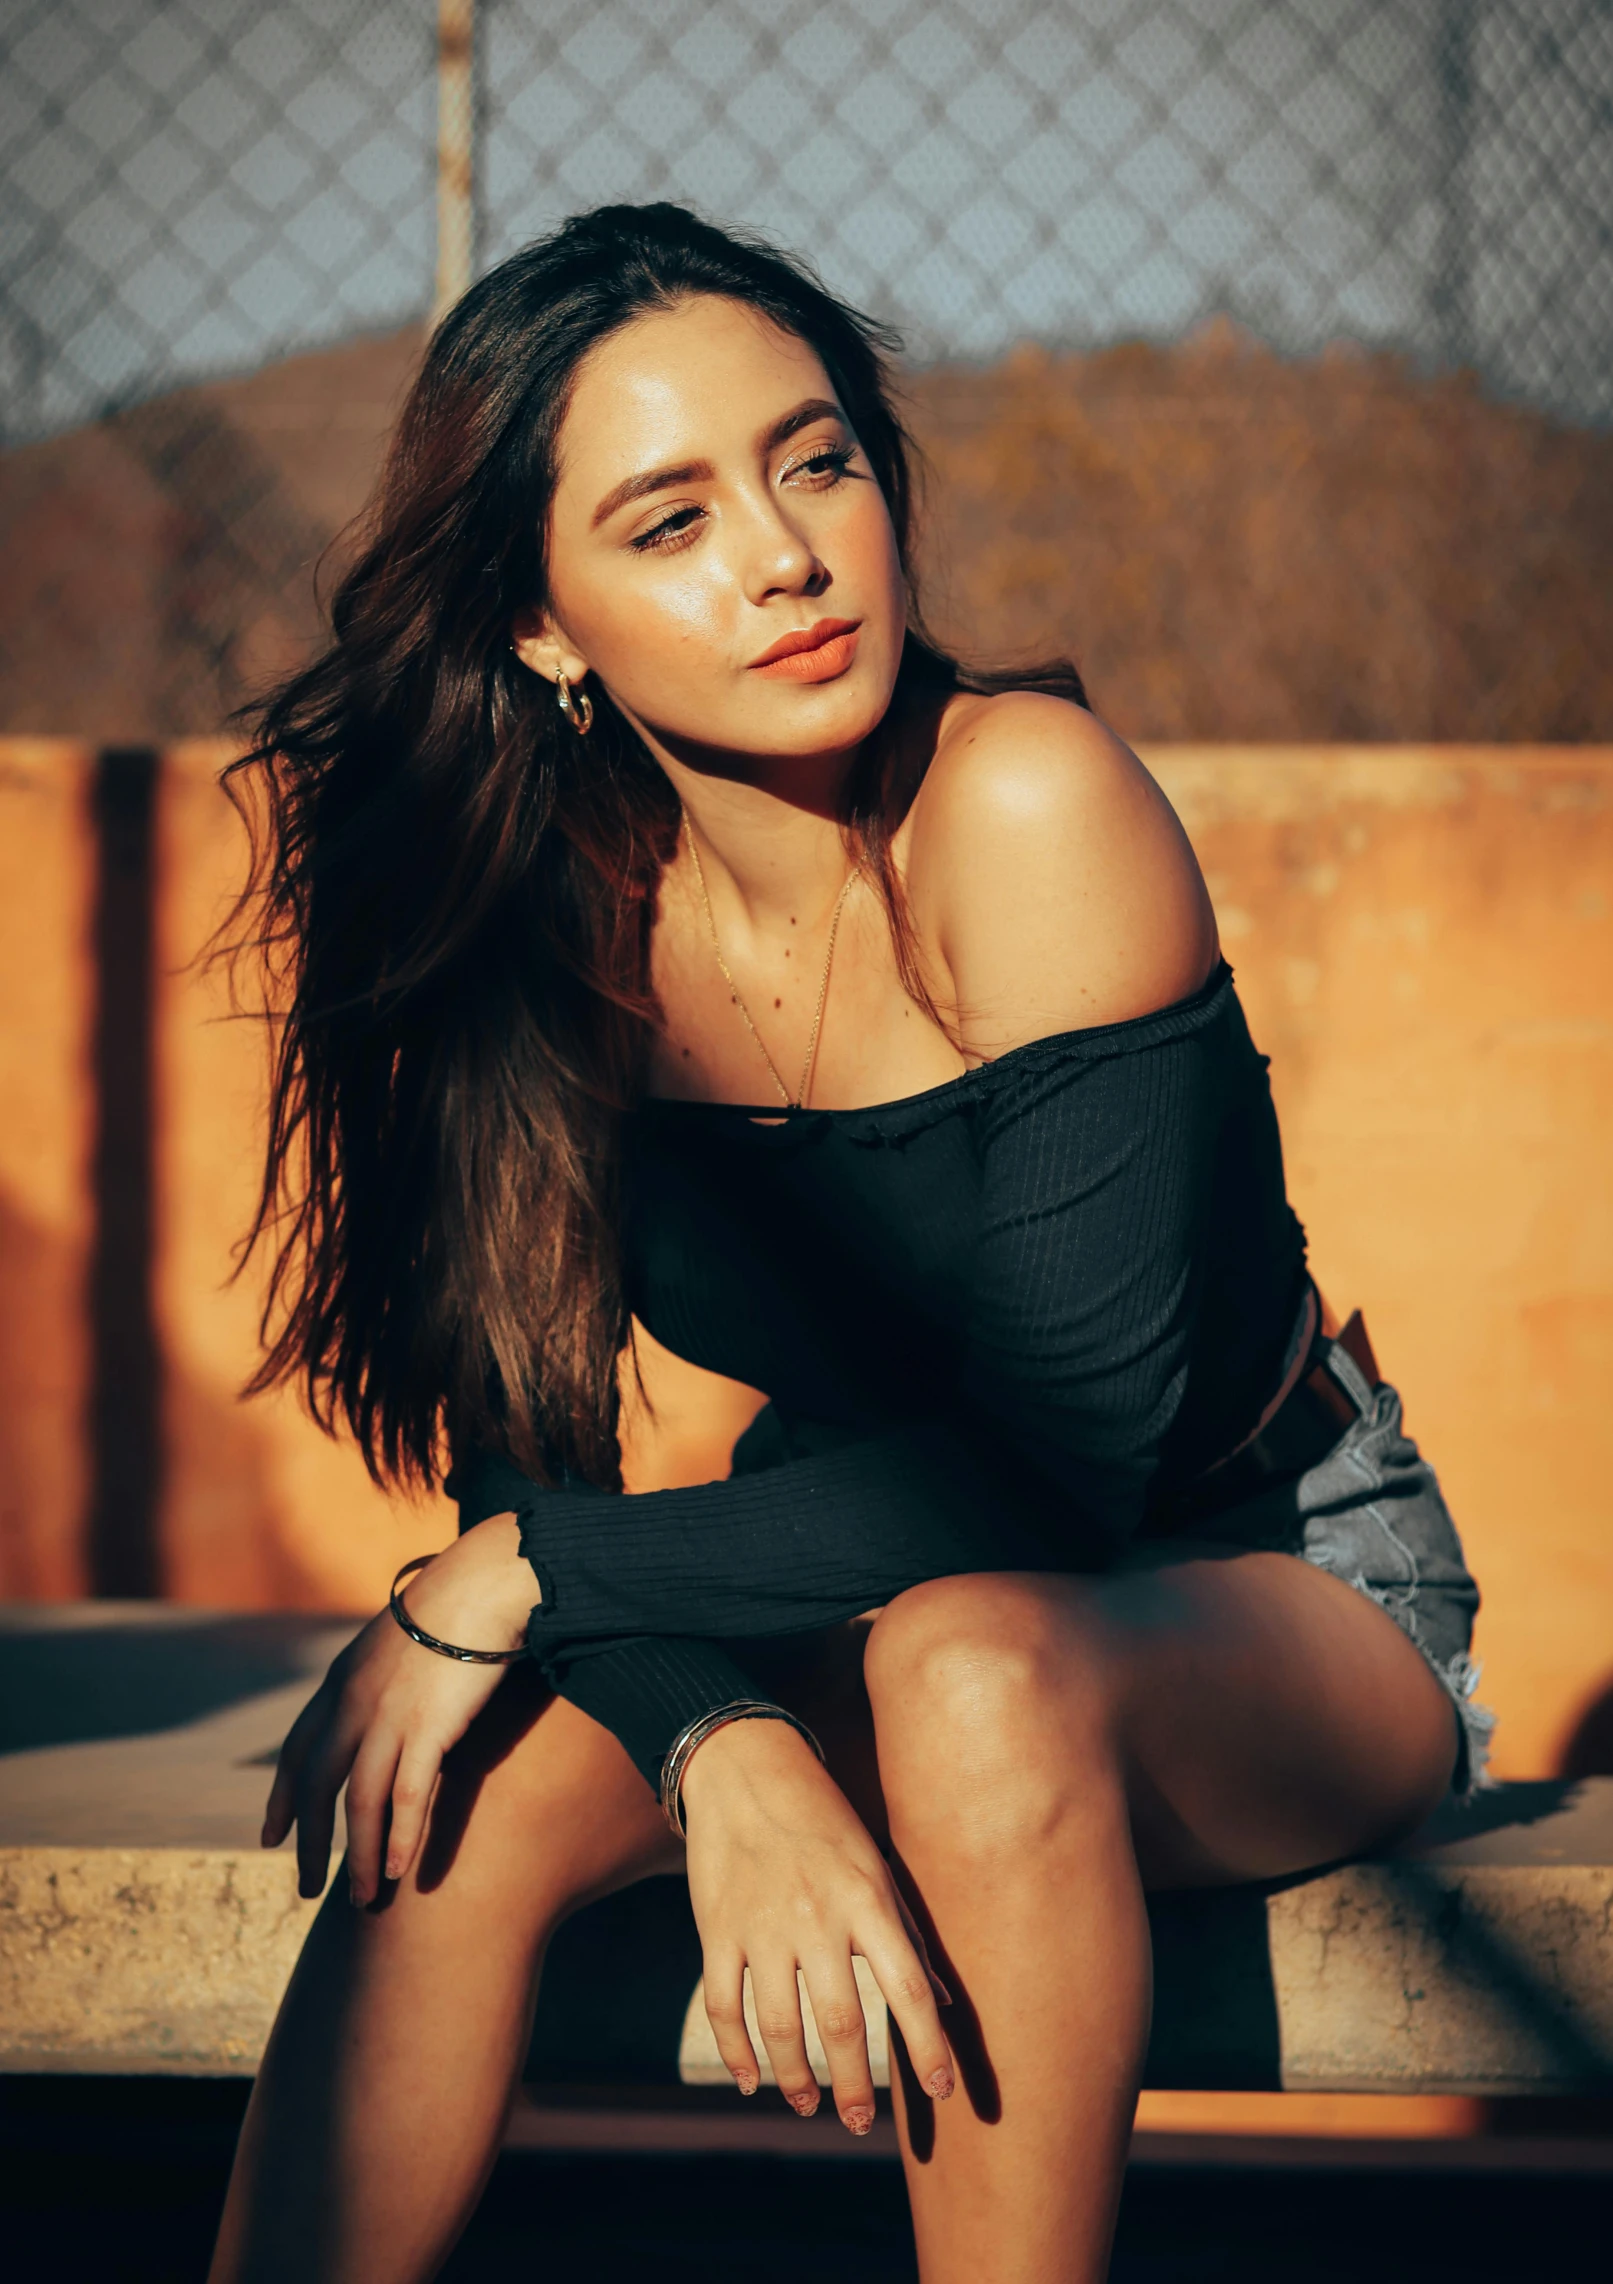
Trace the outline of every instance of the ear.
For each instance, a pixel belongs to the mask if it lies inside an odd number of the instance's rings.
[[[511,622],[511,644],[522,664],[551,682],[563,674],[569,683],[579,684],[588,671],[588,663],[539,606],[525,604],[514,615]]]

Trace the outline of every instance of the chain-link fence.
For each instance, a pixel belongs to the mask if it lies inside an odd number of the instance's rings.
[[[1024,337],[1085,348],[1133,336],[1170,340],[1214,311],[1233,315],[1286,351],[1314,350],[1338,335],[1480,368],[1493,382],[1583,418],[1613,412],[1613,134],[1613,11],[1594,0],[1280,0],[827,0],[804,12],[779,0],[633,0],[614,6],[495,0],[486,9],[485,255],[495,260],[573,208],[612,196],[674,196],[751,221],[811,254],[835,286],[905,326],[921,354],[989,355]]]
[[[1082,350],[1136,338],[1168,343],[1221,312],[1287,354],[1311,354],[1338,338],[1408,353],[1421,368],[1472,367],[1492,391],[1581,424],[1613,419],[1613,0],[815,0],[480,0],[475,9],[472,260],[483,268],[571,211],[606,198],[673,196],[762,229],[811,257],[832,285],[903,326],[919,359],[991,358],[1020,340]],[[439,233],[436,0],[0,0],[0,379],[6,444],[26,445],[112,414],[143,475],[184,520],[190,566],[165,605],[191,649],[217,663],[239,613],[230,582],[272,583],[316,547],[323,526],[206,407],[152,405],[175,388],[426,318]]]
[[[1082,347],[1133,336],[1167,340],[1216,310],[1242,319],[1283,350],[1311,351],[1337,335],[1477,368],[1496,386],[1582,420],[1613,414],[1613,10],[1605,0],[824,0],[805,12],[789,0],[483,0],[477,12],[477,255],[492,262],[569,211],[605,198],[671,195],[759,226],[811,255],[836,287],[908,327],[921,354],[985,355],[1025,337]],[[0,14],[2,368],[9,440],[40,435],[202,374],[226,372],[426,312],[433,278],[436,20],[432,0],[8,0]]]
[[[50,432],[203,375],[249,369],[270,358],[417,315],[428,298],[434,238],[435,28],[429,0],[378,6],[366,0],[6,0],[0,11],[0,296],[4,296],[0,348],[8,441]]]

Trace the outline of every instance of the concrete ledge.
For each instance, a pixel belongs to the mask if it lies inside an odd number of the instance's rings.
[[[1603,1844],[1600,1861],[1505,1866],[1484,1862],[1475,1843],[1473,1860],[1452,1863],[1438,1852],[1400,1862],[1359,1864],[1274,1898],[1267,1911],[1281,2032],[1280,2084],[1287,2089],[1371,2090],[1398,2084],[1406,2090],[1493,2095],[1607,2089],[1613,2086],[1613,1861]],[[1613,1826],[1613,1785],[1604,1780],[1552,1819],[1571,1852],[1590,1853],[1587,1829]]]
[[[0,1850],[0,2069],[10,2072],[253,2074],[315,1907],[297,1899],[294,1864],[276,1855],[189,1850],[26,1847]]]
[[[293,1616],[233,1618],[143,1606],[71,1605],[0,1612],[0,2071],[251,2075],[316,1904],[298,1899],[290,1853],[264,1854],[254,1844],[278,1740],[351,1626]],[[1501,1787],[1464,1813],[1448,1813],[1405,1850],[1275,1887],[1157,1898],[1155,1912],[1157,2006],[1147,2083],[1158,2087],[1504,2094],[1613,2091],[1613,1780]],[[528,2073],[534,2081],[727,2084],[694,1983],[699,1959],[681,1880],[658,1880],[594,1907],[561,1932],[551,1954]],[[884,2005],[861,1970],[879,2083],[889,2078]]]
[[[255,1843],[279,1740],[353,1624],[291,1616],[224,1616],[156,1605],[103,1603],[0,1609],[0,2071],[252,2075],[317,1903],[300,1900],[290,1851],[266,1854]]]

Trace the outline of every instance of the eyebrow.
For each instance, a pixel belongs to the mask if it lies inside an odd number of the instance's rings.
[[[597,529],[624,506],[655,493],[690,482],[710,480],[715,472],[710,461],[698,460],[638,473],[623,480],[600,501],[591,518],[591,528]],[[832,399],[816,397],[804,401],[772,423],[758,438],[758,448],[769,453],[802,429],[821,417],[845,418],[838,404]]]
[[[708,461],[694,461],[671,467],[643,472],[623,480],[597,505],[592,517],[592,528],[598,528],[625,505],[659,491],[697,480],[710,480],[714,472]]]

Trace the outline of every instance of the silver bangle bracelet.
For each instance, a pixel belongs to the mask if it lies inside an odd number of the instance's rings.
[[[682,1796],[682,1781],[695,1751],[720,1728],[739,1720],[766,1719],[784,1722],[806,1739],[821,1765],[826,1759],[820,1743],[808,1726],[786,1708],[767,1700],[738,1700],[695,1717],[675,1737],[664,1759],[660,1783],[660,1806],[670,1828],[679,1838],[687,1838]]]

